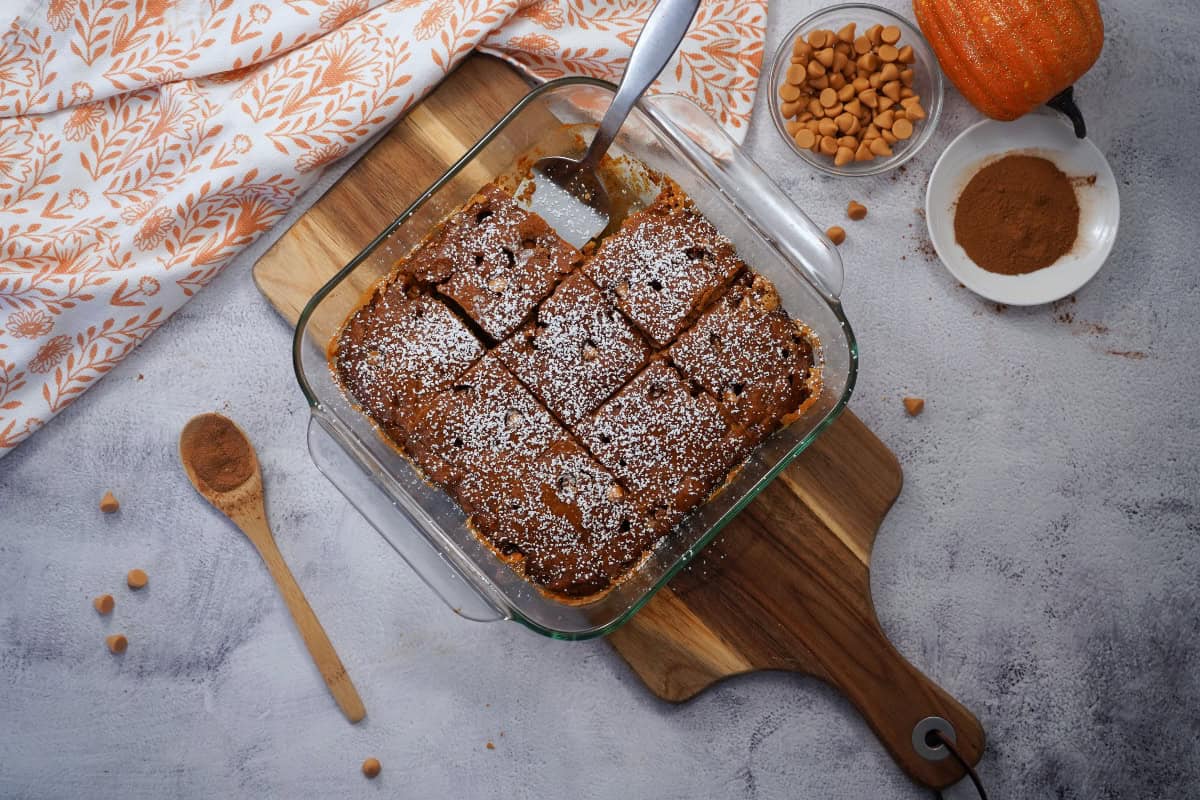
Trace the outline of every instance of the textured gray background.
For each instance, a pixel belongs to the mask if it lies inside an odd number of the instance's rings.
[[[450,614],[316,470],[304,450],[306,409],[291,372],[288,328],[257,295],[248,269],[265,242],[241,259],[111,375],[0,465],[0,797],[401,797],[859,798],[928,796],[905,780],[846,702],[811,679],[772,673],[735,679],[680,707],[657,702],[603,642],[564,645],[509,624],[472,624]],[[1122,189],[1121,234],[1105,270],[1066,307],[1000,311],[962,289],[927,252],[918,210],[935,155],[976,116],[955,93],[934,141],[903,175],[853,182],[814,177],[786,149],[760,108],[747,143],[751,152],[819,223],[847,226],[845,303],[861,341],[862,371],[852,407],[898,454],[906,472],[905,490],[881,530],[873,561],[873,590],[882,623],[901,651],[980,716],[990,737],[982,772],[995,797],[1190,798],[1200,796],[1200,488],[1200,289],[1196,148],[1199,10],[1194,0],[1105,3],[1108,37],[1101,61],[1079,86],[1094,140],[1109,157]],[[196,497],[176,464],[174,442],[187,417],[213,408],[228,412],[247,429],[260,449],[278,541],[362,692],[370,717],[356,728],[346,724],[328,696],[259,560],[237,531]],[[771,2],[769,51],[816,2]],[[123,588],[123,574],[135,565],[150,572],[150,588],[136,595]],[[118,598],[114,616],[98,619],[88,600],[106,590]],[[846,223],[841,211],[852,196],[871,207],[866,223]],[[119,659],[104,651],[103,636],[127,631],[131,649]],[[899,400],[907,392],[928,398],[925,416],[907,419]],[[123,500],[121,513],[102,517],[94,507],[106,488]],[[369,754],[385,764],[381,780],[364,781],[357,766]]]

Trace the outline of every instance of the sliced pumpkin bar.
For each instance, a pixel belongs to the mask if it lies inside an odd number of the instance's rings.
[[[664,190],[650,206],[628,217],[617,231],[605,239],[585,268],[587,276],[609,296],[658,349],[667,346],[710,300],[719,294],[743,267],[733,247],[691,203],[674,190]]]
[[[498,342],[510,335],[545,296],[583,261],[580,252],[560,238],[542,218],[520,207],[508,192],[490,183],[439,226],[433,236],[415,250],[405,268],[410,277],[423,283],[436,285],[437,291],[454,301],[487,335]]]
[[[654,361],[595,412],[573,427],[588,450],[617,476],[645,507],[657,509],[666,515],[683,513],[705,500],[748,452],[748,435],[725,415],[713,397],[693,388],[666,361]]]
[[[812,345],[802,325],[791,319],[781,306],[775,287],[763,276],[747,273],[704,312],[695,325],[683,333],[667,353],[686,378],[697,382],[717,399],[736,421],[751,433],[756,444],[781,425],[790,424],[814,390]]]
[[[565,424],[573,424],[598,406],[646,363],[649,351],[641,337],[585,275],[577,272],[560,284],[551,296],[542,302],[528,324],[493,351],[546,405]]]

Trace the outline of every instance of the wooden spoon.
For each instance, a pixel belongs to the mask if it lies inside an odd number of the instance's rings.
[[[180,438],[180,455],[183,466],[192,484],[201,495],[237,525],[256,548],[276,583],[317,667],[341,710],[353,724],[365,717],[365,708],[335,649],[282,557],[266,519],[262,478],[256,454],[247,436],[234,422],[219,414],[209,413],[195,416],[185,425]],[[207,449],[209,458],[201,458],[197,452],[201,446]]]

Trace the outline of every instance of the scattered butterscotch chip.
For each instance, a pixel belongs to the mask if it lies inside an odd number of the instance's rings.
[[[922,398],[914,397],[906,397],[902,400],[907,413],[911,416],[916,416],[922,413],[924,408],[925,402]]]
[[[372,779],[378,776],[381,771],[381,763],[377,758],[371,757],[364,760],[361,767],[363,774],[368,778]]]
[[[109,650],[115,654],[120,654],[126,651],[128,643],[126,636],[122,634],[114,634],[109,636],[105,640]]]
[[[103,513],[113,513],[117,511],[120,506],[119,502],[112,493],[111,491],[107,491],[103,496],[100,502],[99,507]]]
[[[148,582],[148,576],[142,569],[132,569],[127,574],[127,583],[129,587],[134,590],[140,589],[146,586]]]
[[[490,750],[494,750],[495,749],[495,745],[490,741],[489,740],[486,744],[486,749]]]
[[[846,238],[846,233],[844,229],[839,226],[833,226],[827,229],[826,234],[831,241],[836,245],[842,244]]]
[[[847,207],[847,215],[851,220],[858,221],[864,219],[868,213],[867,207],[857,201],[851,200]]]
[[[93,599],[93,605],[97,612],[103,615],[111,613],[115,606],[114,598],[109,594],[103,594]]]

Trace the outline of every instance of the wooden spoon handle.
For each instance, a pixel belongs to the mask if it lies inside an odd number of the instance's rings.
[[[366,712],[362,701],[335,649],[283,558],[263,519],[263,531],[246,531],[270,572],[303,638],[311,656],[335,700],[350,722],[356,723],[364,717]],[[257,526],[258,520],[240,522],[243,528]]]

